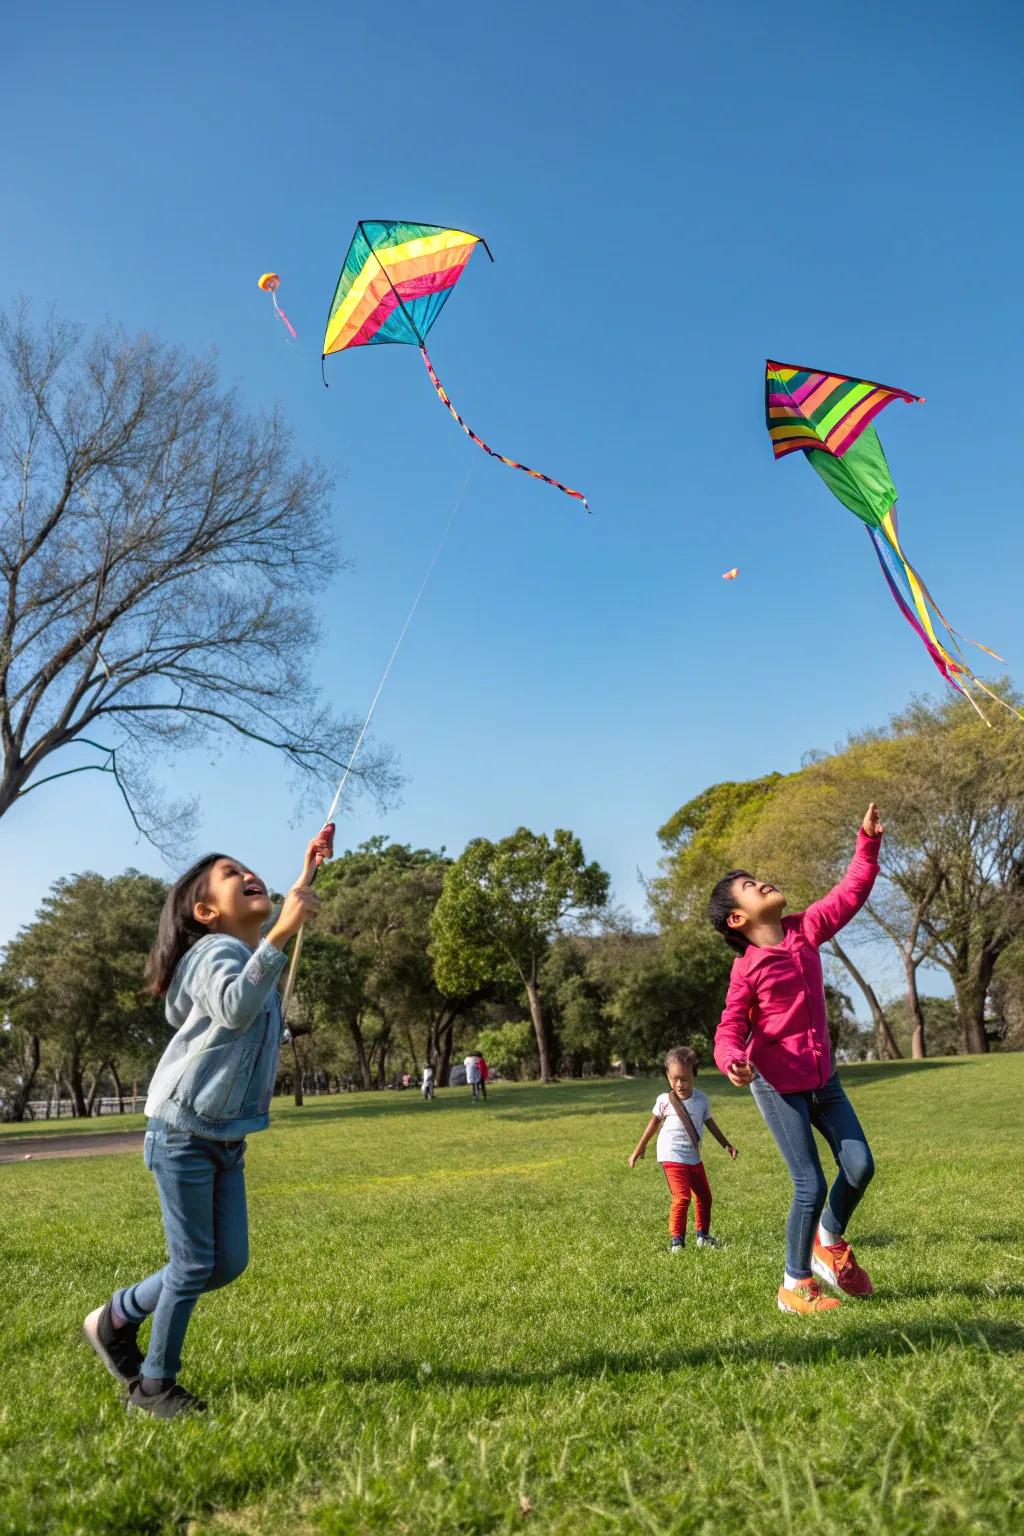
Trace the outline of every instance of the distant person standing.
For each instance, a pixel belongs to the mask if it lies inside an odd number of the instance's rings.
[[[429,1063],[424,1068],[422,1077],[421,1090],[422,1095],[425,1101],[433,1100],[435,1087],[434,1069]]]
[[[480,1090],[483,1100],[486,1101],[487,1097],[487,1090],[486,1086],[489,1078],[489,1069],[485,1059],[481,1053],[477,1053],[480,1082]]]
[[[481,1082],[480,1071],[480,1056],[475,1052],[467,1055],[464,1061],[467,1084],[472,1088],[472,1101],[476,1102],[480,1097]]]

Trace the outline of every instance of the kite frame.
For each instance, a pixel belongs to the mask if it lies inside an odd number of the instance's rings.
[[[375,248],[367,235],[366,226],[369,223],[392,224],[411,223],[422,223],[423,221],[388,219],[359,219],[356,228],[362,235],[396,297],[403,314],[413,330],[419,346],[423,349],[426,343],[391,279]],[[485,237],[457,227],[426,223],[425,227],[440,229],[450,229],[455,233],[466,235],[481,244],[486,252],[491,263],[496,263]],[[375,342],[374,345],[408,345],[409,343],[390,339],[382,342]],[[333,354],[322,353],[322,376],[326,388],[325,365],[326,357]],[[325,336],[333,310],[333,295],[325,324]]]
[[[878,381],[851,375],[840,375],[831,370],[809,365],[779,362],[777,359],[765,358],[766,370],[772,368],[790,368],[802,372],[817,373],[829,377],[838,377],[888,391],[909,402],[916,403],[926,403],[926,397],[916,395],[899,387],[887,385]],[[765,376],[766,394],[768,380]]]

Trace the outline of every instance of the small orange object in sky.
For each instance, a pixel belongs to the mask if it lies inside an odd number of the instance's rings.
[[[739,572],[739,568],[732,568],[732,569],[724,573],[722,579],[728,581],[735,580],[738,576]]]

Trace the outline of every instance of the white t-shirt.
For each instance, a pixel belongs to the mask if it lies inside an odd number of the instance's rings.
[[[464,1061],[468,1084],[472,1085],[480,1081],[479,1058],[475,1056],[467,1056]]]
[[[698,1146],[694,1147],[684,1123],[673,1106],[668,1093],[659,1094],[651,1114],[662,1121],[657,1140],[657,1159],[659,1163],[672,1162],[694,1165],[701,1161],[700,1143],[706,1122],[711,1115],[710,1099],[700,1090],[695,1088],[691,1096],[681,1101],[693,1124],[698,1137]]]

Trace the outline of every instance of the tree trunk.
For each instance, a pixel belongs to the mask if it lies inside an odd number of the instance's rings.
[[[995,965],[995,958],[984,952],[979,956],[969,976],[954,980],[957,1003],[963,1033],[964,1051],[969,1054],[984,1054],[990,1051],[984,1020],[988,991]]]
[[[103,1061],[96,1070],[85,1104],[85,1113],[87,1117],[92,1117],[97,1094],[107,1063]]]
[[[917,967],[909,955],[904,954],[904,966],[907,985],[908,1006],[913,1028],[912,1032],[911,1053],[913,1059],[921,1060],[926,1058],[927,1050],[925,1020],[917,985]]]
[[[0,818],[11,809],[31,775],[33,768],[12,754],[6,754],[5,768],[0,778]]]
[[[874,989],[834,938],[831,945],[833,952],[843,965],[854,982],[862,992],[868,1005],[874,1025],[877,1049],[881,1058],[885,1060],[901,1060],[902,1054],[893,1034],[886,1015]]]
[[[531,977],[524,982],[537,1042],[541,1082],[546,1083],[551,1082],[551,1075],[549,1054],[545,1023],[541,1009],[538,991],[535,980]]]
[[[122,1084],[118,1074],[115,1062],[112,1059],[109,1064],[109,1069],[115,1086],[115,1090],[118,1101],[118,1112],[121,1116],[125,1113],[124,1098],[124,1092]]]
[[[76,1058],[69,1066],[68,1078],[72,1101],[72,1113],[74,1117],[84,1117],[88,1114],[81,1065]]]
[[[30,1035],[23,1059],[23,1069],[19,1076],[21,1080],[12,1100],[12,1120],[23,1121],[40,1063],[40,1041],[38,1036]]]
[[[294,1035],[290,1042],[294,1065],[294,1102],[296,1107],[303,1107],[302,1067]]]
[[[413,1037],[411,1026],[407,1025],[405,1031],[412,1061],[413,1075],[419,1077],[420,1073],[417,1052]]]
[[[371,1063],[367,1054],[361,1026],[357,1017],[349,1019],[349,1027],[356,1050],[357,1060],[362,1080],[362,1085],[365,1090],[372,1090],[373,1086]]]
[[[454,1025],[457,1015],[452,1013],[443,1015],[443,1020],[438,1033],[438,1057],[435,1069],[439,1086],[447,1087],[449,1083],[453,1043]]]

